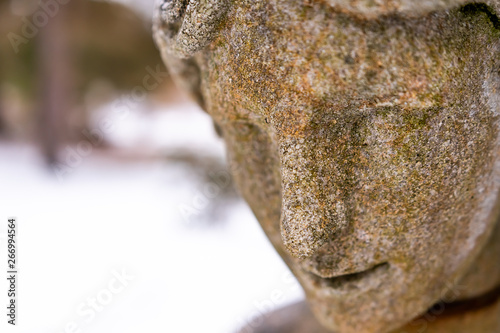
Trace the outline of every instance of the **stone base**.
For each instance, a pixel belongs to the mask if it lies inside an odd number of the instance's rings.
[[[300,302],[267,314],[264,318],[263,323],[248,326],[240,330],[238,333],[320,333],[331,333],[331,332],[323,328],[316,320],[305,302]]]
[[[500,299],[496,297],[496,301],[484,303],[482,307],[477,304],[472,304],[472,309],[468,309],[462,305],[460,306],[450,305],[451,310],[445,308],[444,312],[440,311],[440,315],[433,315],[431,312],[417,319],[405,327],[392,333],[500,333]],[[238,333],[333,333],[321,326],[316,320],[305,302],[300,302],[275,311],[265,316],[264,320],[260,325],[248,326],[240,330]]]

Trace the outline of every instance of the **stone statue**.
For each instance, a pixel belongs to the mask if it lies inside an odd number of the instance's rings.
[[[211,115],[227,145],[231,169],[237,185],[275,247],[305,289],[308,304],[317,322],[302,303],[271,315],[264,326],[253,328],[253,332],[422,333],[500,333],[500,195],[500,0],[164,0],[158,5],[154,35],[166,64],[177,81]]]

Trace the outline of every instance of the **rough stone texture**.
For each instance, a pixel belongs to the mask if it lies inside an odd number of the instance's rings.
[[[500,8],[496,0],[479,1],[461,0],[347,0],[324,0],[328,3],[340,10],[357,14],[365,17],[374,18],[381,15],[385,15],[397,12],[402,13],[408,17],[410,16],[415,17],[423,15],[433,11],[444,10],[475,2],[488,4],[492,9],[496,9]]]
[[[172,55],[181,58],[188,58],[192,55],[200,50],[213,40],[214,36],[222,22],[225,13],[229,6],[229,1],[225,0],[204,0],[200,1],[192,0],[165,0],[160,3],[159,9],[155,14],[155,18],[156,22],[161,22],[162,29],[157,29],[157,34],[161,34],[161,37],[156,37],[159,42],[168,44],[168,47],[163,47]]]
[[[487,274],[499,275],[500,265],[493,265],[493,269],[490,269],[492,259],[500,254],[500,232],[497,230],[489,241],[481,255],[470,270],[473,279],[464,278],[450,294],[444,296],[439,303],[435,305],[424,314],[409,323],[404,327],[393,331],[390,333],[472,333],[476,332],[483,333],[500,333],[500,287],[491,284],[487,285],[481,285],[481,277]],[[260,320],[256,320],[242,329],[237,333],[325,333],[330,332],[318,323],[313,316],[309,308],[303,301],[264,315]],[[480,284],[484,289],[475,296],[469,295],[463,302],[455,302],[462,296],[461,292],[473,289]],[[482,268],[489,271],[481,272]],[[500,224],[496,227],[500,230]]]
[[[386,333],[404,326],[453,291],[458,300],[467,300],[488,292],[500,284],[500,250],[498,244],[500,229],[496,228],[499,212],[498,194],[500,182],[499,129],[500,97],[500,22],[497,15],[499,1],[409,1],[274,0],[204,1],[189,0],[182,21],[172,26],[165,17],[173,17],[157,11],[155,37],[165,61],[180,84],[190,91],[213,118],[226,142],[232,171],[241,193],[250,205],[269,238],[302,284],[314,314],[325,327],[340,333]],[[498,333],[498,307],[489,317],[497,327],[479,333]],[[451,327],[444,332],[464,332]]]

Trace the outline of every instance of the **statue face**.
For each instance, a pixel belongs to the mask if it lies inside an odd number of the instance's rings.
[[[253,210],[267,235],[304,287],[309,302],[317,318],[328,327],[341,333],[386,332],[404,325],[436,303],[468,270],[494,228],[497,216],[499,107],[498,50],[499,35],[485,10],[471,8],[429,15],[416,19],[406,19],[396,15],[364,20],[337,12],[325,5],[291,1],[285,4],[258,1],[241,4],[229,13],[231,20],[210,47],[195,58],[206,108],[222,131],[234,177],[242,194]]]

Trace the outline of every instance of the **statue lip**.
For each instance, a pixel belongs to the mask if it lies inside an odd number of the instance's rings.
[[[377,264],[365,270],[357,272],[329,277],[322,277],[314,273],[308,272],[309,276],[311,276],[315,282],[324,287],[334,289],[363,289],[364,282],[380,277],[387,274],[390,269],[391,265],[387,262],[382,262],[384,263]]]

